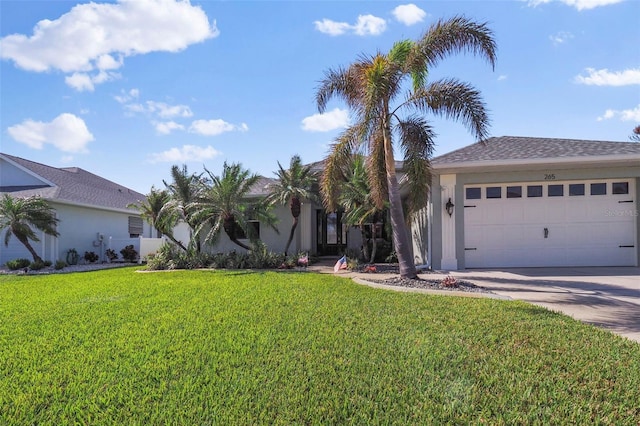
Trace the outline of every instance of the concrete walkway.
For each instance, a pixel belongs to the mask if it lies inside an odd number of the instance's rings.
[[[521,300],[563,313],[581,321],[603,328],[640,343],[640,267],[585,267],[583,268],[518,268],[499,270],[470,270],[422,274],[418,275],[425,279],[440,279],[448,275],[452,275],[488,289],[500,297]],[[355,282],[364,283],[372,277],[380,281],[395,274],[371,273],[357,273],[341,270],[336,275],[354,279]],[[333,274],[333,261],[325,260],[308,268],[313,271]],[[413,289],[409,291],[478,297],[477,293],[454,292]],[[383,286],[388,289],[407,291],[403,287]]]

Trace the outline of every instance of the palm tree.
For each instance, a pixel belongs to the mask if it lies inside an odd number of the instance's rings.
[[[6,230],[4,241],[5,246],[8,246],[12,234],[25,246],[32,256],[35,262],[42,262],[42,258],[38,255],[28,240],[37,242],[40,241],[36,234],[32,228],[32,226],[48,235],[57,236],[60,234],[56,231],[56,227],[60,220],[55,217],[55,210],[43,199],[37,196],[25,198],[15,198],[5,193],[0,201],[0,230]]]
[[[173,230],[179,219],[178,212],[162,208],[172,200],[167,190],[159,190],[152,186],[149,194],[147,194],[145,200],[141,200],[134,204],[130,204],[129,207],[134,208],[140,212],[142,217],[155,229],[164,235],[186,252],[187,249],[181,241],[176,240],[173,234]]]
[[[451,53],[470,52],[481,56],[493,66],[496,58],[496,47],[492,32],[485,23],[479,24],[464,17],[455,17],[450,19],[437,21],[418,41],[404,40],[396,43],[387,54],[378,53],[370,57],[364,55],[348,67],[328,70],[317,91],[316,98],[319,112],[325,112],[328,102],[335,97],[344,100],[355,116],[355,122],[342,133],[331,148],[321,182],[321,187],[328,208],[335,206],[339,187],[336,177],[353,152],[359,149],[368,155],[367,168],[373,198],[377,207],[382,208],[386,200],[389,204],[393,239],[400,265],[400,275],[409,278],[417,277],[404,216],[394,158],[394,136],[398,141],[405,158],[403,168],[408,184],[408,205],[413,212],[426,204],[430,181],[430,159],[433,149],[435,135],[424,116],[429,113],[461,121],[479,140],[485,140],[488,135],[488,116],[479,92],[469,85],[452,78],[427,83],[428,71]]]
[[[199,224],[192,218],[188,215],[187,207],[190,203],[196,200],[206,183],[201,174],[189,173],[185,164],[180,168],[175,164],[171,168],[172,183],[170,184],[163,180],[163,182],[170,196],[170,200],[163,206],[161,213],[169,215],[177,214],[190,228],[190,245],[195,245],[198,252],[200,252],[200,241],[199,236],[195,231]]]
[[[377,250],[376,229],[372,229],[372,247],[371,256],[369,256],[366,228],[366,223],[375,223],[376,220],[383,211],[377,208],[372,196],[364,160],[360,154],[353,157],[350,169],[345,174],[345,180],[340,188],[340,193],[338,199],[338,203],[345,211],[343,218],[346,224],[360,227],[363,244],[363,257],[371,263],[374,262]]]
[[[279,170],[275,173],[278,180],[269,186],[270,193],[267,198],[267,202],[272,205],[277,204],[284,205],[288,203],[293,220],[288,240],[284,251],[285,257],[290,247],[296,229],[298,225],[301,208],[301,199],[315,200],[317,198],[314,191],[317,180],[316,176],[309,165],[303,167],[301,159],[298,155],[294,155],[291,159],[289,169],[286,171],[278,161]]]
[[[209,170],[205,168],[211,182],[194,201],[187,206],[189,216],[197,223],[196,234],[200,235],[205,233],[204,241],[213,245],[218,240],[221,230],[225,232],[231,241],[237,245],[247,250],[252,250],[252,248],[240,241],[240,232],[244,232],[252,241],[258,238],[250,224],[250,220],[259,220],[275,229],[275,217],[269,212],[268,205],[263,199],[252,202],[248,198],[249,191],[258,183],[260,177],[242,168],[240,164],[233,164],[229,165],[224,162],[222,176],[213,175]]]

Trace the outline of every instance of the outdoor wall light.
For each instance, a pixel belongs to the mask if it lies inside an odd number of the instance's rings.
[[[451,198],[449,198],[447,204],[446,202],[445,209],[446,211],[449,215],[451,217],[453,213],[454,205],[452,202]]]

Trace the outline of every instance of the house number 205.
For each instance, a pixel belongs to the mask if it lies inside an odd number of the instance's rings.
[[[544,176],[544,180],[555,180],[556,178],[555,174],[545,174]]]

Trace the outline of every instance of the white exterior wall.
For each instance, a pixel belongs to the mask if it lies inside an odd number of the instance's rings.
[[[108,241],[110,237],[117,239],[129,241],[128,216],[136,216],[135,212],[128,213],[109,211],[92,208],[54,203],[50,203],[56,212],[56,216],[60,221],[57,228],[60,235],[56,238],[48,236],[42,237],[42,233],[39,233],[40,242],[32,242],[33,247],[43,259],[54,262],[58,260],[66,261],[66,254],[69,249],[75,248],[82,260],[85,251],[92,251],[100,256],[100,261],[106,260],[103,255],[108,246]],[[8,260],[15,259],[21,257],[32,260],[31,255],[18,240],[12,237],[10,241],[9,247],[5,247],[2,240],[0,251],[0,264],[4,264]],[[143,235],[150,235],[150,226],[144,221],[143,226]],[[98,241],[98,232],[104,236],[102,244]],[[137,251],[139,249],[138,238],[133,239]],[[118,252],[125,246],[113,248]],[[4,232],[0,235],[4,238]]]

